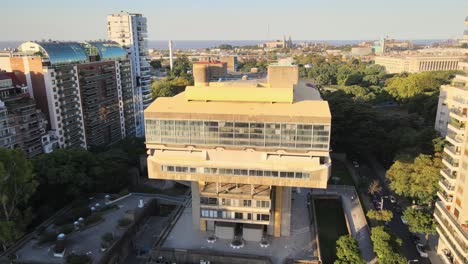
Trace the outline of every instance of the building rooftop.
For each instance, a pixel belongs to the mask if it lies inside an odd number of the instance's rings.
[[[145,118],[161,118],[196,119],[202,115],[204,119],[211,120],[225,120],[242,121],[254,117],[261,120],[274,115],[276,122],[300,121],[301,117],[305,121],[311,121],[329,123],[331,119],[331,115],[327,101],[322,100],[319,93],[315,88],[307,86],[305,82],[300,81],[294,88],[270,88],[260,84],[225,83],[221,86],[217,83],[212,83],[207,87],[191,86],[187,87],[185,91],[173,97],[158,97],[145,111]],[[199,100],[190,101],[190,98]],[[204,94],[207,98],[201,98]],[[276,104],[271,102],[276,100]]]
[[[102,42],[98,41],[94,42],[87,42],[83,44],[87,49],[87,52],[91,55],[99,55],[101,61],[102,60],[111,60],[126,59],[127,55],[127,54],[126,50],[116,43],[115,42],[107,41]]]
[[[50,62],[51,65],[66,64],[72,63],[89,62],[88,55],[84,47],[77,42],[62,42],[52,41],[50,42],[26,42],[21,44],[18,49],[22,52],[29,52],[37,54],[40,54],[43,58],[47,58]]]

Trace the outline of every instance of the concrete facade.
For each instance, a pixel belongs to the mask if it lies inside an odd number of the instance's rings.
[[[430,71],[458,70],[458,63],[464,60],[464,56],[455,56],[451,57],[443,56],[409,56],[405,57],[377,56],[375,59],[375,63],[384,67],[388,73],[401,73],[403,72],[414,73]]]
[[[440,200],[436,204],[436,209],[434,215],[438,224],[437,229],[439,236],[439,240],[437,252],[444,262],[457,264],[468,263],[468,154],[468,137],[467,139],[468,131],[467,127],[468,117],[468,77],[464,76],[458,76],[453,80],[451,85],[442,86],[440,94],[437,114],[435,128],[444,136],[447,143],[444,148],[441,173],[441,179],[439,183],[440,188],[438,194]]]
[[[185,92],[170,98],[161,97],[145,110],[146,143],[148,150],[148,172],[150,178],[157,179],[191,181],[192,191],[192,213],[193,227],[199,230],[206,231],[221,223],[235,224],[235,230],[242,230],[242,226],[253,225],[267,234],[277,237],[290,235],[291,225],[291,192],[293,187],[326,188],[330,172],[331,161],[329,153],[331,114],[327,102],[322,101],[318,93],[298,80],[298,66],[270,66],[269,79],[273,83],[235,82],[209,82],[205,68],[194,63],[195,86],[187,87]],[[247,227],[242,234],[255,237]],[[316,109],[312,113],[306,109]]]
[[[219,62],[220,61],[227,64],[227,71],[230,72],[235,72],[237,71],[238,61],[238,57],[236,56],[220,56],[219,58]]]
[[[136,135],[140,137],[144,136],[144,123],[143,110],[151,104],[152,100],[151,88],[150,67],[148,60],[147,33],[147,19],[140,14],[129,13],[125,12],[121,12],[107,16],[107,26],[108,38],[125,48],[129,56],[130,61],[133,74],[134,90],[134,110],[136,118]]]
[[[25,42],[19,46],[19,52],[12,53],[0,56],[0,67],[9,67],[20,79],[24,79],[27,83],[27,88],[31,95],[37,103],[38,107],[46,116],[48,123],[48,128],[51,132],[49,136],[57,140],[59,147],[87,148],[97,146],[106,146],[112,144],[125,137],[135,135],[135,122],[131,68],[125,50],[113,42]]]

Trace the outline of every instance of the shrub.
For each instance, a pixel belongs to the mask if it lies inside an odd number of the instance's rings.
[[[57,226],[61,226],[70,223],[72,223],[81,217],[85,218],[91,215],[91,210],[88,206],[84,207],[75,208],[69,211],[60,217],[57,218],[54,223]]]
[[[85,226],[93,224],[98,222],[102,220],[102,216],[98,213],[94,213],[89,216],[90,217],[85,218],[84,223]]]
[[[125,227],[131,224],[132,221],[130,219],[126,218],[121,218],[118,222],[118,226],[123,227]]]
[[[73,232],[74,230],[74,224],[68,224],[61,226],[59,229],[59,233],[69,234]]]
[[[109,200],[111,200],[112,201],[117,199],[121,197],[121,195],[117,194],[110,194]]]
[[[101,212],[105,212],[110,210],[118,208],[118,206],[116,205],[105,205],[101,207],[99,211]]]
[[[71,254],[67,256],[66,260],[66,264],[87,264],[91,263],[91,259],[89,256],[85,255],[83,255]]]
[[[112,242],[114,239],[114,237],[112,233],[108,232],[104,234],[104,236],[103,234],[101,238],[103,242]]]
[[[65,249],[64,243],[56,243],[53,250],[55,254],[56,253],[62,253]]]
[[[40,245],[51,242],[56,241],[57,235],[57,233],[49,231],[44,231],[39,238],[38,243],[38,245]]]

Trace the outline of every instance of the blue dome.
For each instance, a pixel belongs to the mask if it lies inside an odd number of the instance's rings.
[[[48,58],[51,65],[67,64],[87,62],[89,61],[88,56],[85,49],[77,42],[27,42],[20,45],[19,50],[26,52],[33,52],[38,53],[44,58]]]
[[[118,60],[125,59],[127,58],[127,54],[126,50],[116,43],[114,42],[87,42],[83,45],[88,46],[88,52],[90,53],[94,53],[90,50],[93,48],[97,49],[93,52],[97,52],[100,57],[100,60]]]

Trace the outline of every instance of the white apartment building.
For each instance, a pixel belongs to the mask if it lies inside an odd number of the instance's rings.
[[[446,139],[446,144],[444,148],[441,173],[440,188],[438,195],[440,199],[436,204],[436,209],[434,215],[438,224],[437,229],[439,236],[439,240],[437,252],[445,264],[461,264],[468,263],[468,140],[467,136],[468,132],[467,128],[468,116],[468,77],[464,76],[457,76],[453,81],[451,85],[445,85],[441,87],[435,127]]]
[[[132,64],[132,69],[134,77],[134,91],[135,113],[137,122],[136,127],[136,132],[137,136],[144,136],[144,127],[143,110],[150,105],[152,101],[150,73],[150,66],[148,62],[147,33],[147,19],[140,14],[123,12],[112,14],[107,17],[107,27],[109,39],[117,43],[126,48],[128,54]]]

